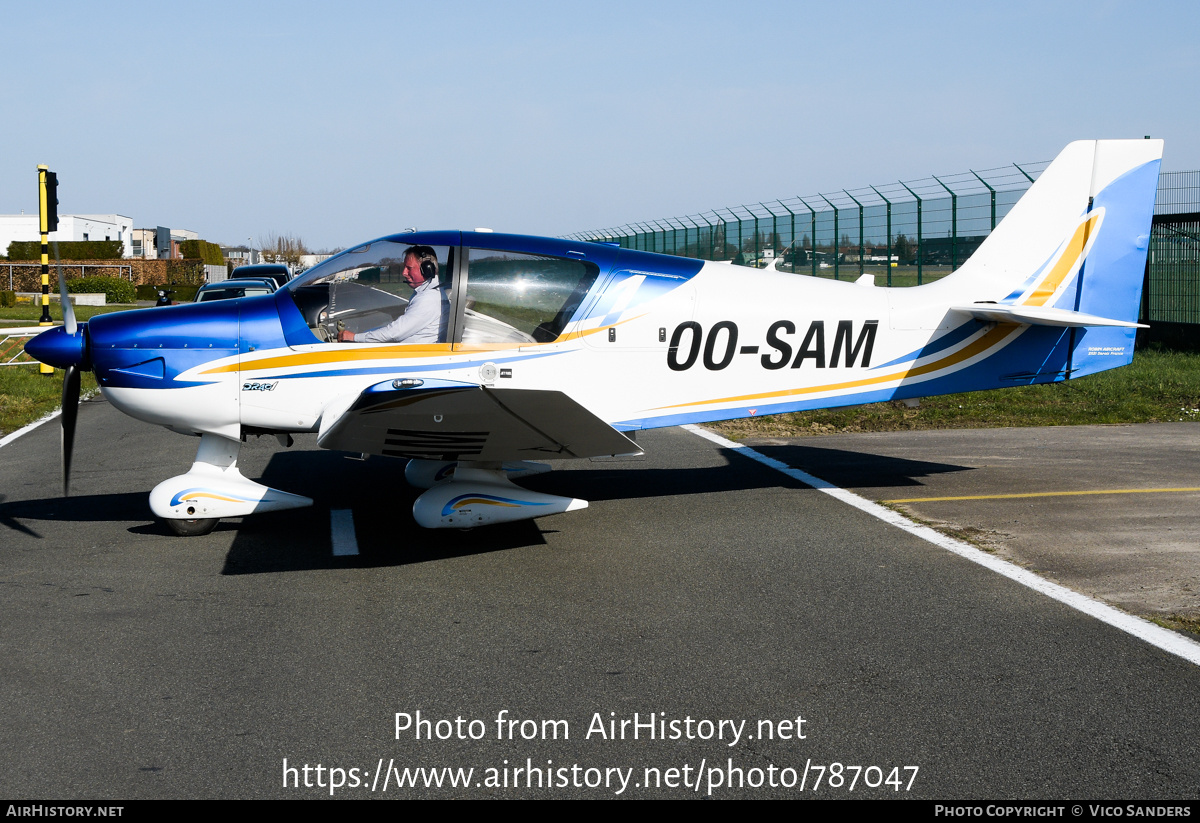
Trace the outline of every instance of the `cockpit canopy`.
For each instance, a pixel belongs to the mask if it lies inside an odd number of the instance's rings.
[[[318,341],[333,341],[341,328],[359,333],[385,326],[404,314],[414,293],[404,274],[406,256],[416,251],[435,259],[425,270],[440,292],[443,309],[438,334],[438,343],[485,344],[547,343],[557,339],[578,311],[601,272],[597,264],[587,260],[476,247],[418,243],[415,235],[411,244],[395,237],[363,244],[332,257],[286,285]]]

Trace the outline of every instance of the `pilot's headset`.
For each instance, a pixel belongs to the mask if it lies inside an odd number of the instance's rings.
[[[414,246],[407,250],[406,254],[415,254],[420,262],[420,270],[425,281],[436,281],[438,274],[438,263],[435,251],[432,247],[422,245]]]

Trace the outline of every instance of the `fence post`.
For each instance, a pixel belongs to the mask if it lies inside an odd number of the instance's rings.
[[[703,212],[699,216],[704,220],[709,229],[709,241],[708,239],[709,252],[707,258],[709,261],[714,260],[714,246],[715,242],[716,226],[708,221]]]
[[[800,201],[810,212],[810,221],[811,245],[810,256],[811,260],[812,276],[817,277],[816,238],[816,212],[803,198],[797,197]]]
[[[862,204],[847,191],[842,191],[858,206],[859,214],[859,223],[858,227],[859,233],[859,275],[862,276],[864,272],[864,218],[864,209]]]
[[[977,173],[972,170],[969,171],[990,191],[990,230],[994,231],[996,224],[996,190],[985,180]]]
[[[753,212],[752,208],[742,205],[742,208],[746,209],[751,214],[754,224],[754,230],[755,262],[761,257],[761,249],[759,223],[759,217]]]
[[[872,190],[886,203],[886,237],[887,241],[885,261],[886,269],[886,286],[892,287],[891,258],[891,248],[892,225],[891,221],[892,213],[892,205],[890,201],[879,192],[877,188],[871,186]]]
[[[818,194],[826,203],[830,205],[834,213],[833,249],[834,265],[834,280],[840,280],[840,256],[839,251],[840,247],[839,226],[839,211],[837,207],[822,194]]]
[[[952,218],[951,238],[952,262],[951,268],[952,272],[957,269],[957,226],[956,222],[957,212],[957,194],[938,178],[934,175],[933,179],[937,182],[951,194]]]
[[[742,239],[742,227],[741,229],[742,220],[733,210],[726,207],[726,209],[737,222],[737,242],[736,246],[735,257],[741,253]],[[722,257],[724,253],[724,248],[722,251]]]
[[[795,273],[795,250],[794,248],[796,240],[795,235],[795,213],[781,200],[775,201],[788,211],[790,216],[790,224],[789,243],[784,250],[786,256],[786,248],[792,248],[793,252],[792,273]]]
[[[922,199],[910,188],[902,181],[899,183],[913,196],[917,203],[917,286],[922,285],[923,246],[922,223]]]
[[[777,221],[777,216],[771,209],[760,202],[759,205],[766,209],[772,217],[772,236],[768,240],[773,251],[777,251],[776,247],[779,243]],[[774,264],[771,265],[774,269]]]

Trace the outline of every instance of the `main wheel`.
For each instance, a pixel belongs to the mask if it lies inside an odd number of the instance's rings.
[[[220,518],[205,518],[203,519],[170,519],[166,521],[170,528],[179,536],[200,536],[208,534],[214,530]]]

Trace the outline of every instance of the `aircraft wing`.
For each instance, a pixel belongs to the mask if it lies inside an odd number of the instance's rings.
[[[427,381],[417,386],[404,385],[421,381],[396,380],[374,385],[360,394],[338,418],[323,426],[317,442],[324,448],[360,453],[435,460],[498,461],[585,457],[642,453],[637,444],[560,391],[494,388],[446,381]]]

